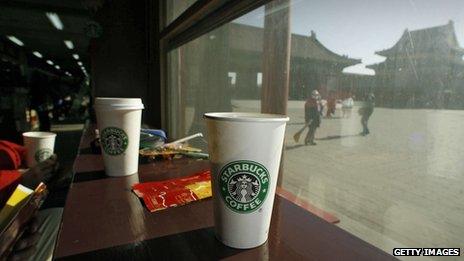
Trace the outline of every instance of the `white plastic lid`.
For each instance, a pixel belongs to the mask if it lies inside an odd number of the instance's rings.
[[[98,109],[122,110],[131,110],[144,109],[144,106],[141,99],[139,98],[118,98],[100,97],[96,97],[95,100],[95,108]]]
[[[210,113],[204,113],[204,117],[209,119],[229,121],[252,122],[285,122],[289,121],[289,117],[284,115],[272,114],[257,113],[235,112],[212,112]]]
[[[48,132],[33,131],[31,132],[26,132],[22,134],[23,136],[23,137],[40,138],[47,138],[56,137],[57,134],[56,133]]]

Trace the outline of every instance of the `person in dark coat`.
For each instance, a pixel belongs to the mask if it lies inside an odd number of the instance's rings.
[[[320,110],[320,96],[318,91],[314,90],[309,98],[305,101],[305,124],[302,129],[295,133],[293,137],[296,143],[298,142],[302,132],[308,127],[309,129],[305,139],[305,145],[317,145],[314,141],[316,129],[320,126],[321,117]]]
[[[368,126],[368,121],[374,110],[375,104],[375,97],[373,93],[369,93],[363,105],[359,112],[361,116],[361,122],[363,129],[361,133],[361,135],[365,136],[369,134],[370,132]]]

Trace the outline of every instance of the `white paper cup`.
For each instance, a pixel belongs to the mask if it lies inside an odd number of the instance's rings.
[[[97,123],[100,135],[101,148],[105,167],[105,171],[108,176],[125,176],[137,173],[138,169],[139,146],[141,119],[142,110],[144,107],[140,98],[105,98],[97,97],[95,100],[95,108],[97,119]]]
[[[212,179],[215,228],[217,238],[228,246],[243,249],[256,247],[266,242],[270,223],[285,131],[286,123],[290,118],[279,115],[252,113],[206,113],[204,116],[206,120],[209,152],[212,166]]]
[[[26,149],[26,163],[28,167],[33,167],[39,162],[41,162],[47,159],[54,153],[54,149],[56,134],[51,132],[24,132],[23,135],[23,139],[24,145]]]

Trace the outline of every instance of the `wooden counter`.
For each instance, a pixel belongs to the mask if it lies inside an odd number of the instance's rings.
[[[63,218],[63,222],[55,254],[56,258],[67,260],[213,260],[221,259],[244,260],[396,260],[392,256],[313,214],[283,197],[276,195],[274,209],[268,241],[262,246],[247,250],[240,250],[227,247],[215,239],[212,206],[212,200],[208,199],[183,206],[152,213],[146,210],[142,203],[130,190],[133,183],[161,180],[184,176],[209,168],[209,162],[190,159],[182,159],[144,164],[139,165],[139,174],[126,177],[112,178],[105,176],[101,156],[90,154],[89,143],[92,137],[89,133],[93,131],[91,127],[84,134],[81,143],[81,153],[77,156],[74,167],[75,173],[73,183],[68,195]]]

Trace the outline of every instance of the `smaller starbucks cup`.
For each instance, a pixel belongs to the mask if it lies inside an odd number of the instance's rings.
[[[242,249],[253,248],[263,244],[267,241],[280,163],[286,124],[288,117],[280,115],[253,113],[233,113],[207,113],[203,116],[206,120],[209,152],[212,169],[213,205],[214,212],[216,237],[227,246]]]
[[[144,107],[140,98],[114,98],[96,97],[94,106],[97,118],[97,125],[100,135],[100,141],[106,174],[109,176],[125,176],[134,174],[138,172],[139,143],[140,139],[141,115]]]
[[[51,132],[24,132],[23,135],[23,139],[24,145],[26,149],[26,163],[28,167],[34,167],[38,163],[44,161],[50,157],[54,153],[54,149],[56,134]]]

